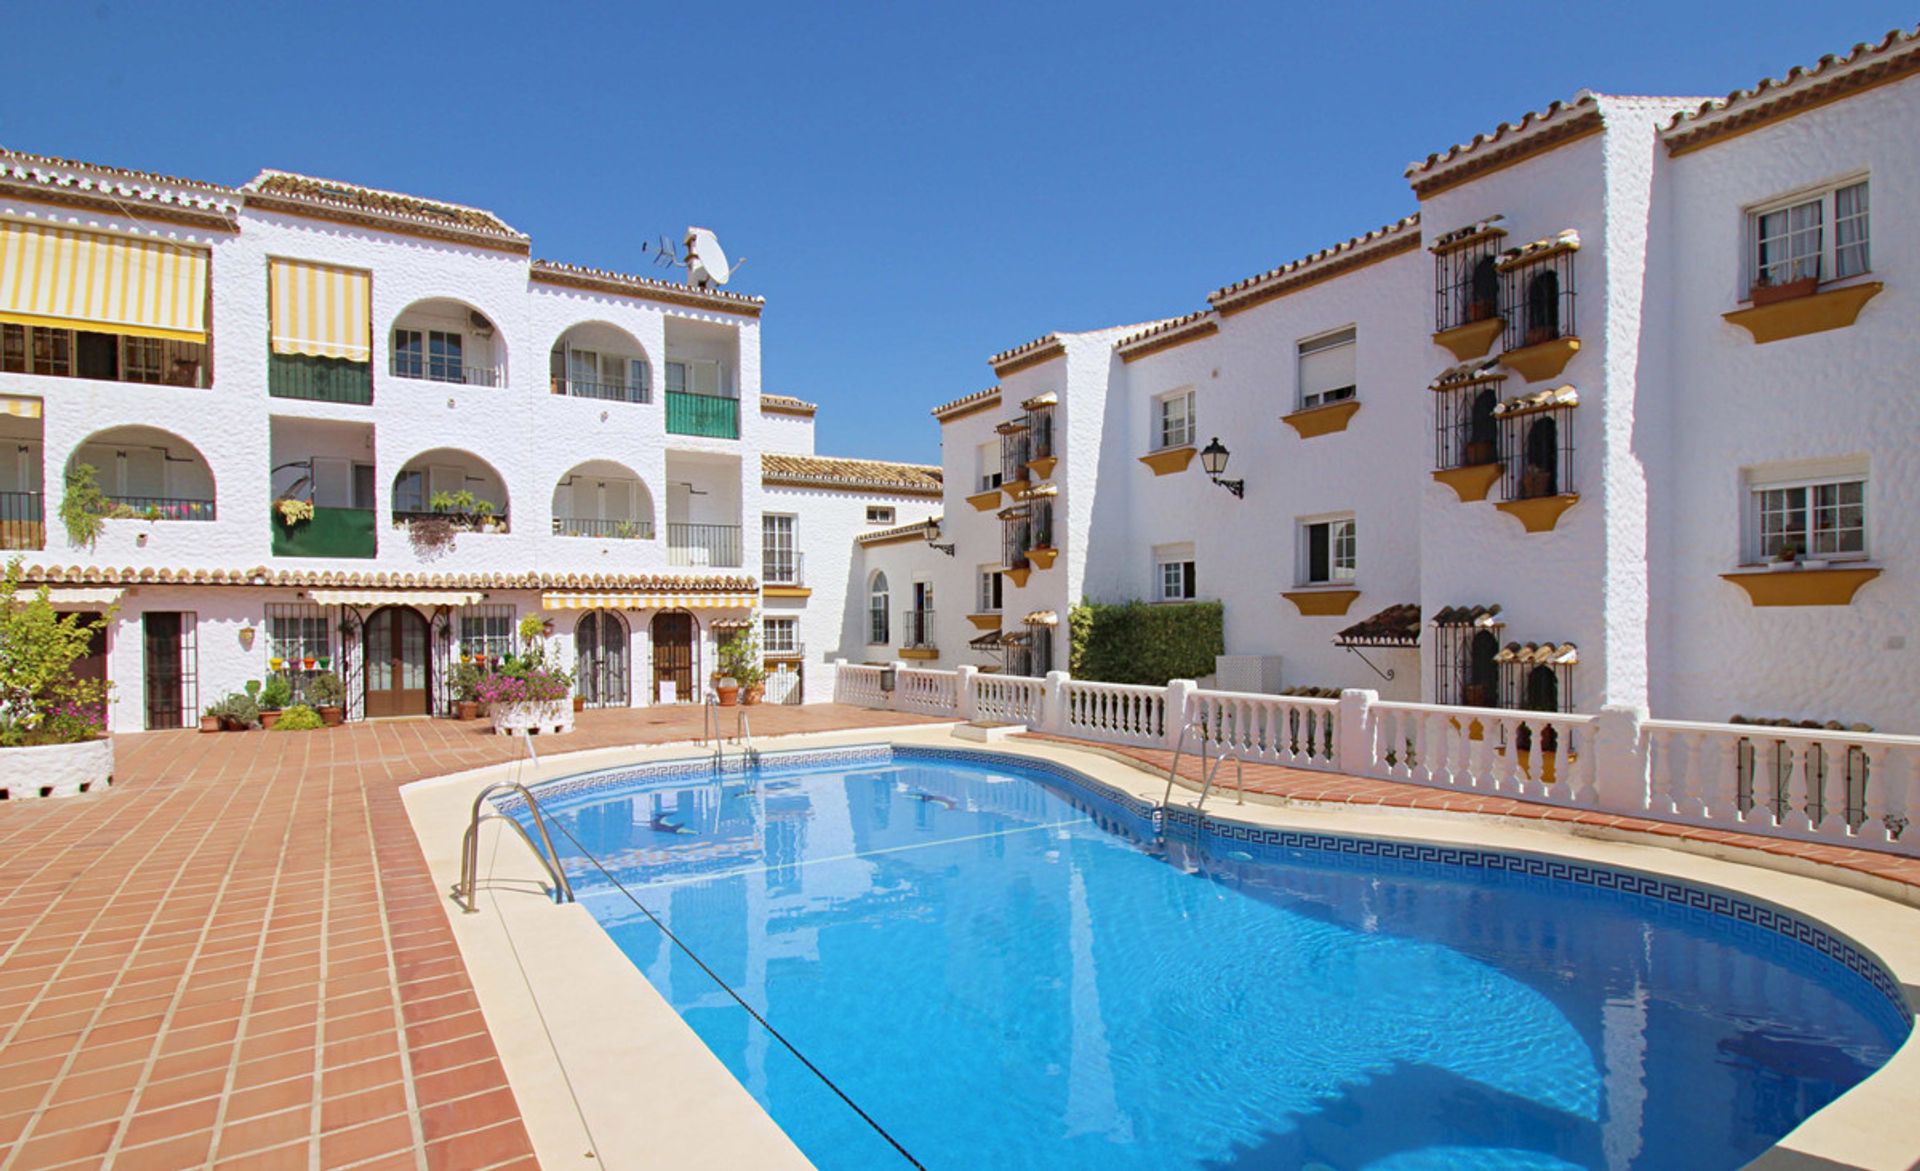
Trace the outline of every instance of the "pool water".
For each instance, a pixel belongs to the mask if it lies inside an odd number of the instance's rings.
[[[919,759],[904,750],[863,761],[731,776],[642,780],[543,799],[581,901],[653,984],[819,1168],[892,1169],[909,1164],[731,999],[583,856],[582,846],[927,1168],[1370,1169],[1736,1168],[1877,1067],[1905,1037],[1907,1022],[1871,984],[1813,949],[1728,919],[1634,894],[1508,871],[1213,839],[1159,842],[1139,814],[1006,760]]]

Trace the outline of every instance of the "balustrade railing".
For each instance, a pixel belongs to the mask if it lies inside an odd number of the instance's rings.
[[[651,402],[650,385],[636,381],[607,381],[552,377],[550,381],[550,389],[555,394],[601,400],[644,404]]]
[[[504,365],[478,365],[455,361],[437,360],[429,356],[394,354],[390,356],[389,374],[397,378],[496,388],[506,385],[506,373]]]
[[[1194,691],[1186,719],[1199,726],[1214,745],[1231,750],[1243,760],[1303,767],[1334,767],[1336,763],[1336,738],[1337,700],[1212,691]]]
[[[45,547],[44,503],[43,494],[39,492],[0,492],[0,550],[37,550]]]
[[[1069,680],[1063,687],[1066,733],[1098,741],[1152,747],[1165,747],[1168,737],[1167,688],[1084,682]]]
[[[138,519],[168,520],[212,521],[216,519],[215,501],[151,496],[112,495],[108,498],[113,508],[112,516],[130,517]]]
[[[887,708],[891,694],[881,686],[885,668],[841,663],[837,665],[835,683],[835,702],[872,708]]]
[[[934,715],[956,715],[960,711],[956,672],[937,670],[903,668],[897,672],[896,689],[896,700],[903,709]]]
[[[996,675],[976,675],[973,683],[976,718],[984,721],[1038,726],[1042,717],[1045,683],[1043,679]]]
[[[1593,717],[1553,713],[1377,701],[1368,707],[1366,735],[1368,759],[1343,763],[1346,771],[1380,778],[1565,805],[1596,805],[1595,766],[1590,742]]]

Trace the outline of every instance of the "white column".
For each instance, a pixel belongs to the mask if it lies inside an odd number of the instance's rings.
[[[977,720],[977,702],[974,690],[974,683],[977,670],[973,665],[962,664],[956,668],[956,699],[959,718],[964,721],[971,722]]]
[[[1181,734],[1189,722],[1192,694],[1199,689],[1194,680],[1176,679],[1168,682],[1165,706],[1165,747],[1170,751],[1178,750]]]
[[[1044,678],[1041,708],[1040,731],[1055,734],[1064,734],[1067,729],[1067,716],[1065,702],[1065,686],[1070,677],[1066,671],[1050,671]]]
[[[1380,699],[1376,691],[1368,689],[1344,689],[1339,696],[1336,718],[1334,767],[1343,772],[1355,775],[1367,775],[1371,763],[1370,730],[1370,707]]]
[[[1592,749],[1594,756],[1592,779],[1597,807],[1613,813],[1644,815],[1649,808],[1647,760],[1641,746],[1640,723],[1649,717],[1646,708],[1629,705],[1605,705],[1592,724]]]

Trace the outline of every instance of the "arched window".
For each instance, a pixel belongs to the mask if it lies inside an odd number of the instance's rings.
[[[1499,649],[1497,638],[1490,631],[1482,630],[1475,633],[1470,642],[1468,658],[1465,668],[1464,702],[1467,706],[1486,707],[1497,706],[1498,670],[1496,659]]]
[[[1558,426],[1552,414],[1545,414],[1538,418],[1527,431],[1524,475],[1521,484],[1521,497],[1528,498],[1558,495]]]
[[[1468,302],[1464,309],[1463,320],[1470,322],[1486,320],[1499,315],[1499,279],[1496,262],[1493,254],[1482,255],[1473,266],[1467,288]]]
[[[1526,676],[1522,706],[1526,710],[1556,713],[1559,709],[1559,683],[1553,666],[1541,664],[1532,668]]]
[[[1534,344],[1560,337],[1560,284],[1557,272],[1548,267],[1533,277],[1527,286],[1527,321],[1526,344]]]
[[[1461,463],[1465,466],[1475,466],[1499,462],[1498,431],[1494,410],[1498,400],[1494,389],[1490,387],[1481,390],[1473,399],[1466,423],[1466,431]]]
[[[869,616],[870,622],[869,645],[884,645],[891,641],[888,618],[890,601],[888,581],[884,573],[876,571],[870,580],[869,593]]]

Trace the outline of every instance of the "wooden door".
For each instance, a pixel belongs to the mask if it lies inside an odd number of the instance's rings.
[[[651,637],[654,687],[653,698],[657,703],[662,698],[662,683],[672,682],[677,702],[698,702],[702,697],[694,688],[694,663],[693,659],[695,627],[692,615],[687,613],[662,613],[655,616],[651,625]]]
[[[410,607],[391,607],[376,612],[368,619],[364,633],[366,673],[365,715],[369,718],[430,714],[428,626],[424,617]]]
[[[613,611],[588,611],[575,629],[577,690],[588,707],[610,707],[625,706],[629,703],[628,639],[626,622]]]

